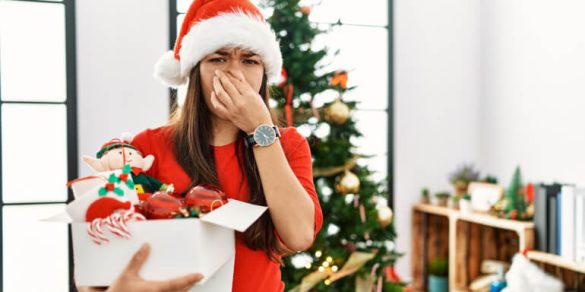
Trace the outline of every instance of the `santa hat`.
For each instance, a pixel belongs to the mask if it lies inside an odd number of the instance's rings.
[[[177,87],[186,84],[191,70],[202,59],[207,55],[215,52],[223,47],[236,47],[250,50],[259,55],[263,61],[266,74],[270,83],[275,83],[279,80],[282,64],[282,57],[279,45],[275,35],[256,6],[247,0],[194,0],[187,12],[175,43],[174,50],[166,52],[158,61],[155,66],[155,76],[168,86]]]
[[[121,138],[114,138],[102,145],[101,149],[97,152],[96,157],[96,158],[100,159],[105,153],[113,149],[124,147],[130,148],[140,152],[140,151],[135,148],[136,147],[131,144],[132,139],[132,135],[129,133],[123,133]]]

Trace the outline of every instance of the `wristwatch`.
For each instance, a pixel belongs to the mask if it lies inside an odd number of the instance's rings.
[[[268,146],[272,144],[281,136],[279,131],[277,127],[271,125],[265,124],[261,124],[255,129],[253,133],[245,137],[245,144],[247,147],[254,146],[259,146],[264,147]]]

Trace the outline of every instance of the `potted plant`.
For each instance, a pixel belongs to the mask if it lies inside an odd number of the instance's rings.
[[[480,175],[480,172],[474,168],[473,164],[463,164],[452,173],[449,177],[449,179],[454,188],[454,196],[460,198],[463,194],[467,192],[467,189],[470,182],[477,181]]]
[[[452,196],[449,201],[448,206],[448,207],[456,210],[459,209],[459,202],[460,198],[456,196]]]
[[[448,263],[447,259],[443,258],[435,258],[429,263],[428,278],[428,292],[448,292]]]
[[[430,203],[430,192],[428,188],[423,188],[421,192],[421,203],[428,204]]]
[[[435,205],[446,207],[447,207],[448,203],[448,198],[449,200],[450,194],[447,192],[438,192],[440,193],[435,194],[435,200],[436,198]]]
[[[473,210],[471,202],[471,196],[469,193],[465,193],[461,198],[459,201],[459,208],[462,214],[468,214],[472,213]]]

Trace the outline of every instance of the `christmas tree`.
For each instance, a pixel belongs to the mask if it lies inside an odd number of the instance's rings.
[[[314,179],[323,212],[323,227],[310,250],[284,258],[282,275],[288,291],[370,291],[372,287],[382,287],[386,291],[401,291],[400,283],[393,271],[394,263],[400,255],[394,249],[395,230],[392,221],[392,210],[388,207],[386,183],[372,181],[370,169],[357,163],[360,157],[349,138],[362,136],[350,114],[357,102],[344,101],[343,94],[352,89],[347,87],[348,73],[340,68],[331,72],[317,73],[328,66],[324,62],[327,56],[335,56],[338,52],[329,53],[327,49],[314,49],[311,44],[317,35],[325,33],[335,25],[323,29],[310,22],[308,17],[312,7],[299,7],[299,0],[264,0],[260,6],[273,9],[273,14],[267,19],[279,38],[284,61],[281,84],[271,88],[276,112],[288,126],[302,127],[311,147],[313,157]],[[314,96],[326,91],[335,92],[336,99],[317,108],[313,103]]]

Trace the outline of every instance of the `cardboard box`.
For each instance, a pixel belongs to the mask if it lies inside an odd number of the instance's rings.
[[[133,237],[129,241],[109,234],[110,242],[100,245],[94,244],[87,233],[87,223],[72,223],[72,231],[76,281],[79,286],[108,286],[114,281],[127,265],[133,255],[143,243],[150,242],[151,252],[147,261],[141,270],[141,276],[148,280],[165,280],[198,271],[204,275],[203,281],[190,291],[231,291],[235,256],[235,229],[242,232],[251,225],[267,208],[232,200],[227,204],[211,212],[200,219],[193,218],[185,219],[151,220],[129,223],[128,228]]]
[[[121,273],[137,250],[147,241],[151,247],[150,255],[139,273],[145,280],[165,280],[196,272],[202,273],[205,278],[190,291],[231,291],[235,256],[235,230],[243,232],[265,212],[267,207],[254,205],[230,199],[227,204],[199,218],[152,220],[129,222],[127,226],[131,235],[130,239],[120,238],[110,233],[107,229],[102,230],[110,242],[99,245],[93,242],[87,233],[89,222],[76,222],[67,214],[59,214],[44,221],[68,221],[72,226],[72,234],[75,278],[77,286],[110,286]],[[83,187],[85,192],[95,192],[95,189]],[[78,200],[89,196],[77,194]]]

